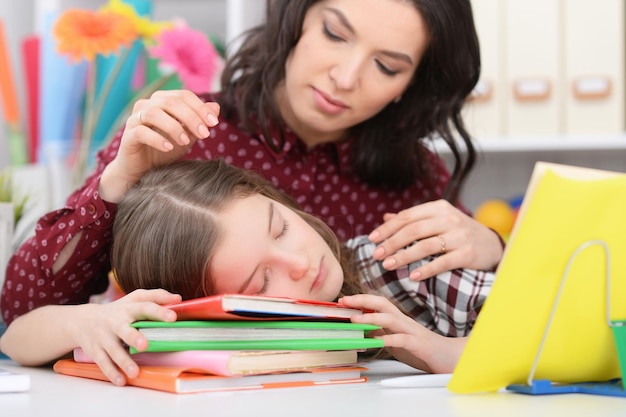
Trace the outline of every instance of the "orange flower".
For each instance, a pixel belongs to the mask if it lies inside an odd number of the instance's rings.
[[[97,54],[106,55],[115,53],[123,46],[129,46],[137,37],[134,22],[126,16],[108,11],[95,12],[81,9],[73,9],[65,12],[57,21],[54,27],[54,34],[57,40],[57,48],[60,53],[68,55],[75,61],[85,60],[92,61]]]

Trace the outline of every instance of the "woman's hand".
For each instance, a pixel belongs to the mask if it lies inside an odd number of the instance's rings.
[[[138,375],[139,369],[122,343],[135,348],[139,351],[144,351],[148,344],[147,339],[136,329],[129,325],[134,322],[140,320],[151,320],[171,322],[176,321],[176,313],[162,306],[164,304],[179,302],[182,298],[163,289],[145,290],[139,289],[109,304],[85,304],[82,313],[72,321],[70,330],[76,345],[81,347],[84,351],[100,368],[110,381],[117,385],[124,385],[126,381],[124,374],[132,378]]]
[[[365,323],[379,326],[383,328],[371,335],[383,339],[385,349],[397,359],[413,367],[432,373],[451,373],[454,369],[466,344],[467,338],[448,338],[430,331],[402,312],[385,297],[366,294],[355,295],[342,297],[338,302],[349,307],[374,310],[375,312],[352,316],[351,321],[355,323]]]
[[[193,93],[185,90],[156,91],[149,99],[138,100],[134,105],[132,114],[127,120],[119,149],[115,158],[104,170],[100,184],[100,193],[105,200],[116,203],[129,187],[137,182],[149,169],[178,160],[184,156],[196,140],[208,138],[210,134],[209,128],[218,125],[219,107],[217,103],[203,101]]]
[[[480,270],[493,270],[500,261],[504,249],[499,236],[492,230],[481,224],[445,200],[439,200],[418,205],[395,214],[386,214],[382,225],[377,228],[369,235],[369,239],[378,245],[373,255],[375,259],[383,261],[383,267],[391,271],[431,255],[440,255],[430,262],[410,272],[411,279],[418,280],[429,278],[442,272],[459,268],[468,268]]]

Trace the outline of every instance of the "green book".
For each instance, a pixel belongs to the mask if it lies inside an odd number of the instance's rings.
[[[194,350],[332,350],[360,350],[372,348],[382,348],[384,345],[382,339],[370,338],[346,338],[344,339],[295,339],[273,340],[229,340],[207,341],[149,341],[148,345],[147,352],[160,352]],[[138,353],[137,350],[131,347],[129,353]]]
[[[356,339],[366,337],[367,332],[379,329],[379,326],[346,322],[290,321],[179,321],[173,322],[139,321],[131,325],[136,328],[150,341],[187,341],[253,340],[316,339]]]
[[[322,321],[178,321],[174,322],[141,321],[131,324],[136,328],[149,340],[148,351],[157,352],[191,350],[345,350],[375,348],[384,346],[381,340],[367,337],[367,333],[381,328],[375,325],[344,322]]]

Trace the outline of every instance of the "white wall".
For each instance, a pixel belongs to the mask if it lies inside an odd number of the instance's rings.
[[[22,76],[22,72],[16,63],[21,62],[20,55],[20,41],[23,37],[32,33],[33,23],[33,10],[34,0],[23,0],[19,1],[11,0],[0,1],[0,20],[2,21],[6,38],[10,52],[11,60],[13,63],[12,72],[15,78],[17,93],[20,98],[20,111],[22,115],[25,110],[24,91],[24,81]],[[9,164],[9,153],[6,138],[6,130],[3,118],[3,113],[0,113],[0,148],[0,170]]]

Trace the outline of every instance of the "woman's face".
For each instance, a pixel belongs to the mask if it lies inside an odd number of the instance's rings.
[[[322,237],[294,211],[275,201],[257,194],[252,196],[237,199],[227,206],[219,216],[221,235],[210,263],[210,272],[217,293],[233,293],[288,297],[324,301],[333,301],[338,295],[343,283],[343,271],[338,260]]]
[[[287,59],[285,83],[280,85],[276,93],[283,117],[289,126],[310,146],[324,142],[340,140],[347,129],[370,118],[403,93],[410,81],[428,44],[427,30],[420,14],[409,2],[396,0],[322,0],[311,7],[305,16],[301,38]]]

